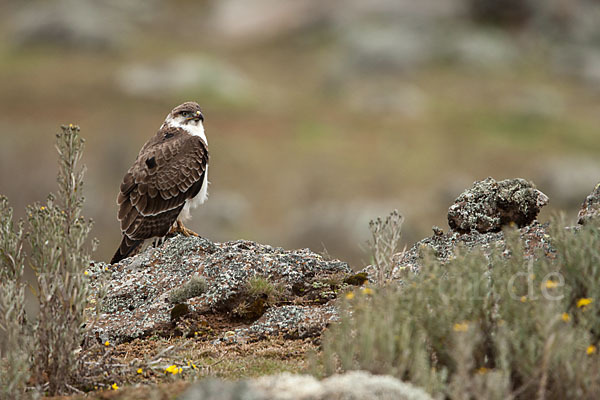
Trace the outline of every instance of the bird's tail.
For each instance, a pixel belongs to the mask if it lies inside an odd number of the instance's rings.
[[[137,240],[131,239],[124,234],[119,247],[110,262],[112,264],[117,263],[122,260],[126,258],[134,255],[138,253],[142,246],[144,240]]]

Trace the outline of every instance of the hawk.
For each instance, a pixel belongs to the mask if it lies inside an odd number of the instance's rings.
[[[111,265],[138,252],[146,239],[164,237],[170,232],[180,232],[186,235],[197,235],[184,227],[179,217],[186,219],[190,217],[190,209],[204,202],[207,197],[208,147],[203,125],[204,118],[199,105],[194,102],[185,102],[172,110],[167,116],[157,133],[144,144],[135,161],[123,178],[117,200],[119,206],[118,217],[123,237],[119,247],[111,260]]]

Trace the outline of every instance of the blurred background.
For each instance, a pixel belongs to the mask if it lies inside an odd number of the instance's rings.
[[[93,235],[101,240],[95,259],[108,260],[120,241],[115,199],[121,179],[145,141],[154,134],[172,107],[186,100],[195,100],[202,105],[211,156],[209,201],[197,211],[188,226],[214,241],[247,239],[289,248],[307,247],[349,261],[355,268],[370,262],[364,246],[369,236],[368,221],[397,208],[405,217],[403,242],[409,245],[431,233],[432,224],[447,229],[446,209],[475,179],[521,177],[532,180],[552,201],[540,218],[547,219],[552,211],[563,210],[572,222],[580,205],[600,178],[600,2],[595,0],[182,0],[100,0],[0,1],[0,192],[7,195],[18,216],[23,216],[25,204],[44,200],[48,192],[56,190],[56,155],[53,138],[61,124],[78,123],[86,140],[86,215],[96,220]]]

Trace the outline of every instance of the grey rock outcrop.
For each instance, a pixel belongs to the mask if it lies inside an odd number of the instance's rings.
[[[537,189],[532,183],[523,179],[508,179],[497,182],[490,177],[482,181],[475,182],[472,188],[468,189],[460,195],[449,209],[448,216],[448,222],[451,230],[461,233],[468,233],[472,231],[483,233],[500,231],[503,226],[513,223],[520,227],[527,226],[535,220],[541,208],[548,203],[548,197]]]
[[[99,315],[86,339],[89,343],[97,340],[117,343],[163,331],[167,335],[194,335],[207,316],[218,314],[241,328],[237,330],[239,337],[258,337],[271,333],[280,333],[298,337],[317,335],[338,314],[327,302],[335,298],[335,282],[342,284],[344,277],[352,272],[347,264],[336,260],[328,261],[307,249],[291,251],[241,240],[224,243],[213,243],[205,238],[176,236],[167,240],[162,247],[151,248],[140,254],[113,265],[95,263],[88,271],[93,292],[107,292],[102,301]],[[182,299],[182,288],[192,282],[201,282],[194,286],[197,290],[182,304],[173,304],[172,299]]]
[[[600,183],[598,183],[592,193],[586,197],[578,214],[578,224],[582,225],[590,222],[593,220],[598,220],[598,217],[600,217]]]
[[[508,226],[518,230],[520,238],[524,244],[526,256],[534,256],[537,250],[549,257],[553,257],[553,250],[548,232],[548,225],[537,222],[536,218],[540,210],[548,201],[548,197],[536,189],[532,182],[522,179],[509,179],[497,182],[492,177],[475,183],[462,193],[448,211],[449,232],[444,233],[442,229],[434,227],[434,234],[430,237],[421,240],[404,252],[396,254],[394,262],[395,267],[392,273],[393,278],[400,279],[404,270],[416,272],[421,269],[423,259],[426,253],[434,254],[437,259],[444,263],[450,261],[459,246],[469,251],[478,247],[488,254],[496,247],[505,248],[505,234],[503,227]],[[374,272],[373,267],[369,266],[363,271],[372,276]]]

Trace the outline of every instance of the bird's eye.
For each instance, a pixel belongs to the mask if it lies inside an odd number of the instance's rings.
[[[186,111],[182,111],[181,113],[181,117],[182,116],[186,118],[188,117],[190,113]]]

